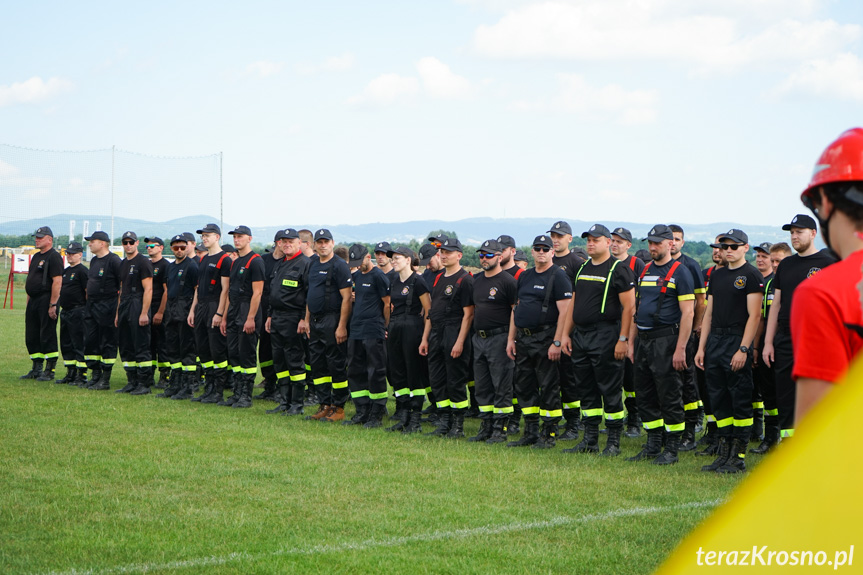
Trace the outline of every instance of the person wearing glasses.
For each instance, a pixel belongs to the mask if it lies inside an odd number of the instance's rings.
[[[561,345],[567,307],[572,295],[569,280],[564,271],[552,263],[553,243],[549,235],[540,235],[533,240],[532,249],[535,266],[521,274],[517,282],[517,302],[510,324],[506,354],[515,361],[515,391],[524,419],[524,431],[521,439],[508,443],[508,447],[532,446],[536,448],[551,448],[555,446],[559,423],[563,415],[560,393],[560,377],[557,364],[561,359]],[[542,430],[538,427],[542,420]]]
[[[762,355],[766,366],[773,366],[774,370],[780,434],[782,439],[786,439],[794,435],[796,385],[792,377],[792,372],[794,365],[793,342],[791,331],[791,311],[795,291],[804,281],[817,275],[823,269],[836,262],[836,258],[827,250],[818,250],[815,244],[817,233],[817,225],[813,217],[803,214],[799,214],[781,228],[790,233],[791,245],[797,253],[782,260],[775,273],[773,302],[769,311]]]
[[[127,378],[127,385],[114,392],[134,395],[144,395],[150,393],[153,365],[150,344],[151,310],[153,275],[153,268],[150,260],[138,251],[138,238],[134,231],[126,231],[122,237],[122,245],[125,257],[120,266],[121,285],[115,322],[118,332],[118,346],[120,355]]]
[[[42,226],[33,233],[36,246],[39,251],[31,256],[30,265],[25,286],[27,301],[25,316],[25,341],[32,364],[32,370],[19,379],[35,379],[39,381],[53,381],[58,355],[57,336],[58,302],[61,290],[64,265],[60,253],[53,248],[54,237],[50,227]],[[46,361],[45,371],[42,370],[42,360]]]
[[[258,353],[258,364],[264,379],[259,386],[265,389],[259,394],[252,399],[273,401],[281,404],[276,373],[274,366],[272,341],[270,332],[266,329],[262,329],[259,334]],[[261,257],[264,264],[265,276],[260,306],[263,320],[266,321],[270,314],[270,297],[271,283],[276,266],[285,257],[278,240],[284,236],[284,230],[278,230],[274,236],[274,243],[272,249],[265,249]]]
[[[500,264],[501,270],[507,272],[517,280],[524,270],[514,262],[514,257],[517,250],[515,239],[509,235],[501,235],[497,238],[497,242],[501,244],[503,250],[500,257]],[[520,431],[520,422],[522,417],[522,413],[518,399],[513,392],[512,403],[513,401],[513,412],[507,425],[507,435],[517,435]]]
[[[83,247],[79,242],[71,241],[66,248],[66,254],[68,266],[63,272],[61,289],[58,302],[60,311],[60,347],[67,370],[66,377],[55,382],[71,385],[78,385],[86,382],[86,366],[84,352],[84,319],[86,308],[86,288],[88,280],[88,270],[81,262],[83,254]]]
[[[703,320],[703,327],[695,360],[697,367],[705,371],[706,385],[712,411],[716,421],[718,438],[717,457],[711,464],[702,467],[702,471],[725,473],[737,473],[745,471],[745,458],[751,432],[753,414],[752,401],[753,386],[751,352],[758,328],[763,296],[763,278],[756,268],[746,261],[745,256],[749,249],[748,236],[742,230],[732,229],[719,237],[719,244],[725,255],[727,266],[716,270],[712,275],[707,294],[707,305]]]
[[[170,246],[175,261],[168,265],[164,275],[166,283],[166,304],[163,322],[165,341],[165,361],[169,363],[171,369],[166,390],[157,396],[180,400],[192,398],[197,385],[194,330],[187,322],[198,281],[199,268],[192,256],[187,234],[177,234],[170,239]]]
[[[110,239],[107,233],[100,230],[85,238],[89,243],[89,250],[92,255],[89,262],[86,309],[84,322],[85,328],[85,361],[92,374],[87,389],[104,391],[110,389],[111,372],[116,361],[117,351],[117,329],[114,322],[117,308],[117,297],[120,287],[120,271],[121,259],[109,249]]]
[[[144,238],[147,254],[153,267],[153,292],[150,312],[152,317],[151,334],[151,354],[154,366],[159,372],[160,376],[154,387],[162,390],[167,384],[168,376],[170,372],[170,364],[166,359],[166,345],[163,321],[167,300],[167,294],[165,290],[165,281],[168,262],[163,256],[164,244],[160,237]]]

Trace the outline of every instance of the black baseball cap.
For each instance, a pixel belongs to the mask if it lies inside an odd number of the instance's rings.
[[[585,238],[589,236],[594,237],[605,237],[610,239],[611,235],[607,227],[602,224],[596,224],[593,225],[586,231],[581,234],[581,238]]]
[[[47,236],[54,237],[52,230],[47,226],[42,226],[38,228],[32,235],[33,237],[40,238]]]
[[[132,231],[126,231],[122,236],[121,241],[130,239],[134,241],[138,241],[138,238],[136,233]]]
[[[189,241],[186,236],[185,233],[181,233],[174,236],[170,239],[170,244],[173,245],[174,243],[181,242],[187,243]]]
[[[350,267],[359,267],[362,263],[366,255],[369,255],[368,249],[362,244],[357,243],[352,245],[349,250],[348,257],[348,263]]]
[[[228,235],[243,235],[252,236],[252,233],[249,227],[244,225],[241,225],[230,231]]]
[[[106,232],[100,230],[93,232],[90,236],[83,238],[88,241],[95,240],[102,240],[100,241],[110,242],[110,238]]]
[[[513,258],[514,261],[522,261],[527,262],[528,260],[526,255],[523,250],[517,249]]]
[[[616,227],[611,233],[612,235],[616,235],[621,238],[627,241],[632,242],[632,236],[631,232],[627,229],[622,227]]]
[[[384,241],[376,244],[374,250],[375,253],[387,253],[393,250],[389,242]]]
[[[81,253],[83,252],[83,248],[82,244],[78,242],[73,241],[68,244],[66,248],[66,254],[72,254]]]
[[[502,248],[517,248],[516,243],[513,237],[508,235],[502,235],[497,238],[496,242],[500,243]]]
[[[760,251],[764,253],[769,254],[771,248],[773,244],[769,242],[764,242],[754,247],[755,252],[756,251]]]
[[[782,230],[788,231],[794,228],[810,229],[817,230],[817,225],[815,221],[811,216],[803,214],[799,214],[794,216],[790,223],[782,226]]]
[[[144,242],[147,243],[152,243],[164,246],[164,243],[162,239],[158,237],[153,237],[151,238],[147,237],[149,238],[144,238]]]
[[[391,249],[386,252],[387,257],[392,258],[394,254],[399,254],[408,258],[412,260],[415,254],[411,249],[405,246],[401,246],[394,249]]]
[[[549,233],[557,233],[562,235],[567,234],[572,235],[572,229],[570,225],[565,221],[559,221],[554,223],[551,227],[552,228],[546,232]]]
[[[180,235],[188,242],[196,243],[196,239],[194,235],[190,232],[184,232]]]
[[[657,224],[650,229],[645,240],[653,242],[660,242],[664,240],[674,240],[673,233],[669,226],[662,224]]]
[[[217,234],[221,236],[221,232],[220,228],[217,224],[213,223],[208,223],[201,229],[197,230],[197,234],[209,233],[213,233]]]
[[[332,233],[327,229],[323,229],[323,228],[316,231],[314,235],[314,241],[317,241],[323,239],[334,241]]]
[[[202,244],[204,243],[197,243],[195,247],[195,251],[202,252],[206,252],[209,250]]]
[[[460,241],[456,238],[448,238],[441,244],[440,250],[445,251],[454,251],[463,252],[462,245]]]
[[[291,228],[287,228],[282,230],[277,231],[275,235],[274,241],[278,241],[280,239],[299,239],[299,235],[296,229]]]
[[[221,250],[227,253],[235,253],[238,251],[237,250],[233,245],[229,244],[224,244],[222,245],[221,246]]]
[[[553,241],[549,236],[545,235],[540,235],[535,238],[531,246],[542,246],[550,248],[553,248]]]
[[[501,243],[494,239],[490,239],[483,242],[477,251],[484,253],[501,253],[504,247]]]
[[[447,235],[443,233],[439,233],[439,234],[433,236],[429,236],[428,241],[433,243],[436,242],[441,243],[441,244],[448,239],[449,239],[448,235]]]
[[[736,243],[743,244],[748,244],[748,237],[746,233],[741,230],[737,229],[732,229],[725,233],[726,234],[721,234],[718,238],[720,242],[724,239],[730,239]]]
[[[430,262],[431,258],[437,254],[438,250],[436,247],[430,244],[425,244],[420,247],[419,254],[419,266],[426,266]]]

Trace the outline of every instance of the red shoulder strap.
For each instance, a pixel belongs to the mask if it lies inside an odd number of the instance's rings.
[[[524,269],[519,268],[515,274],[513,278],[518,279],[520,275],[524,272]]]
[[[676,270],[680,265],[680,261],[675,261],[672,265],[665,277],[661,291],[662,293],[666,293],[668,283]]]
[[[437,284],[444,272],[440,272],[435,278],[434,282],[433,283],[433,287],[436,287]]]
[[[635,257],[633,256],[628,256],[630,257],[629,266],[632,271],[635,271],[636,266],[635,263]]]
[[[648,262],[645,267],[641,273],[639,277],[639,281],[643,279],[647,272],[653,262]]]
[[[260,257],[259,254],[255,253],[252,254],[252,255],[247,262],[247,263],[244,267],[246,268],[244,269],[249,269],[249,267],[251,263],[256,257]]]
[[[228,254],[224,251],[222,255],[217,263],[216,268],[218,270],[220,270],[222,263],[227,256],[228,258]],[[211,286],[216,284],[216,279],[212,278],[210,284],[211,282]]]

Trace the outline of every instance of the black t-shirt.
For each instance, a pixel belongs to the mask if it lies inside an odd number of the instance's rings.
[[[552,266],[543,273],[538,273],[535,268],[526,269],[517,280],[517,304],[514,314],[515,325],[520,328],[534,328],[544,325],[556,324],[559,316],[557,301],[571,299],[572,295],[569,279],[564,271],[556,266]],[[548,307],[544,316],[542,313],[542,306],[545,300],[549,281],[554,276],[551,294],[548,298]]]
[[[757,269],[749,263],[745,264],[737,269],[731,269],[727,267],[717,268],[711,275],[710,283],[707,289],[707,296],[713,299],[712,310],[711,330],[718,328],[731,328],[744,329],[749,317],[747,305],[747,295],[751,293],[763,294],[763,277]]]
[[[233,302],[250,300],[253,294],[253,282],[264,282],[265,276],[265,267],[262,258],[254,252],[250,252],[244,256],[240,257],[233,261],[230,272],[229,295],[229,299]]]
[[[638,301],[635,321],[639,329],[648,329],[679,324],[681,319],[680,301],[695,301],[694,286],[691,274],[681,263],[670,277],[667,276],[676,260],[672,260],[661,266],[653,262],[646,269],[643,276],[637,282],[637,293]],[[655,317],[660,296],[662,301],[659,316]],[[666,289],[665,295],[661,296],[663,285]]]
[[[600,265],[594,265],[591,259],[575,272],[577,278],[574,284],[573,291],[574,302],[573,307],[573,320],[576,325],[581,326],[592,325],[601,322],[615,322],[620,321],[623,309],[618,295],[634,289],[634,278],[631,270],[614,257],[610,257]],[[606,284],[608,279],[608,288],[606,294]],[[603,313],[603,301],[605,301]]]
[[[352,280],[349,267],[345,261],[334,254],[326,263],[321,263],[318,257],[312,258],[309,270],[309,287],[307,295],[307,305],[310,313],[315,315],[325,313],[340,313],[342,302],[341,289],[352,287]],[[326,287],[328,277],[330,281],[330,288]]]
[[[464,308],[474,305],[473,298],[473,276],[461,267],[457,272],[447,278],[444,270],[439,271],[432,283],[431,294],[432,303],[430,317],[433,327],[442,326],[446,324],[459,324],[464,316]]]
[[[513,276],[507,273],[498,273],[491,277],[487,277],[484,272],[474,277],[473,295],[475,310],[473,325],[475,330],[491,330],[502,327],[509,327],[512,307],[517,302],[517,283]]]
[[[169,265],[168,261],[164,258],[162,258],[157,262],[151,262],[153,269],[153,275],[151,307],[154,311],[159,308],[166,285],[166,276]]]
[[[221,278],[229,278],[232,265],[232,260],[226,252],[219,252],[212,255],[208,254],[203,257],[199,263],[198,284],[198,301],[217,300],[220,298],[222,289]]]
[[[790,331],[790,317],[793,294],[796,288],[806,279],[814,276],[824,268],[837,261],[827,250],[822,250],[809,256],[803,257],[797,254],[784,258],[776,269],[773,285],[774,289],[781,291],[780,300],[780,307],[778,315],[778,325],[787,331]]]
[[[61,254],[52,248],[44,253],[40,252],[31,256],[29,271],[25,285],[25,291],[30,297],[34,297],[44,294],[50,294],[52,288],[53,278],[63,275],[64,266]]]
[[[117,255],[112,252],[108,252],[105,256],[99,257],[93,257],[90,261],[88,276],[87,293],[87,298],[92,301],[108,299],[116,299],[120,288],[120,270],[121,260]]]
[[[284,258],[275,258],[272,252],[267,252],[261,256],[264,266],[264,271],[265,277],[261,301],[261,307],[265,314],[269,306],[269,301],[273,276],[275,269]]]
[[[187,257],[181,262],[174,262],[169,264],[165,276],[169,301],[181,297],[188,298],[192,298],[196,287],[198,283],[199,267],[199,263],[192,258]]]
[[[389,295],[389,281],[386,274],[377,267],[373,267],[370,271],[364,274],[358,270],[353,274],[355,297],[350,324],[350,338],[358,340],[365,339],[383,339],[385,335],[385,326],[383,314],[384,306],[383,298]]]
[[[576,275],[578,270],[585,261],[586,260],[580,257],[571,250],[567,255],[561,257],[553,256],[552,260],[554,264],[561,268],[565,272],[568,277],[570,287],[574,285]]]
[[[306,305],[306,298],[309,282],[309,271],[310,259],[299,250],[292,258],[286,256],[277,263],[272,273],[272,278],[269,283],[270,301],[269,312],[272,316],[272,310],[301,312],[304,314]]]
[[[121,289],[121,298],[128,298],[143,299],[143,288],[142,279],[153,278],[153,268],[152,264],[148,258],[139,253],[130,259],[126,258],[123,259],[120,267]]]
[[[429,289],[423,278],[418,273],[414,273],[403,283],[397,273],[390,286],[391,303],[393,307],[391,315],[393,317],[402,315],[419,316],[422,314],[422,305],[420,301],[420,297],[425,294],[429,293]],[[408,299],[410,299],[410,303],[408,308]]]
[[[632,255],[628,255],[625,259],[621,260],[622,264],[624,264],[632,271],[635,278],[637,279],[641,274],[646,265],[644,261]]]
[[[62,285],[60,295],[58,302],[60,308],[68,309],[83,306],[86,302],[86,293],[88,278],[88,270],[82,263],[68,267],[64,270],[62,278]]]
[[[421,276],[424,281],[429,289],[431,290],[434,280],[437,275],[444,270],[432,271],[427,268],[422,272]]]
[[[398,272],[397,272],[393,269],[392,268],[389,272],[385,272],[385,275],[387,279],[388,285],[389,286],[391,286],[393,281],[395,281],[398,277]]]
[[[702,276],[702,270],[697,261],[683,253],[680,253],[680,256],[677,261],[678,261],[689,270],[694,288],[694,294],[702,294],[706,293],[706,288],[698,284],[699,280]]]
[[[509,268],[503,269],[501,270],[508,273],[516,279],[518,279],[523,271],[518,265],[514,265]]]
[[[706,289],[709,284],[710,279],[713,273],[719,266],[714,265],[710,267],[702,269],[702,282]]]

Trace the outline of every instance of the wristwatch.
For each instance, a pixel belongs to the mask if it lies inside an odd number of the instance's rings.
[[[628,341],[628,337],[624,336],[619,336],[619,342],[626,342]]]
[[[552,342],[555,347],[561,347],[561,342],[559,340],[555,340]]]
[[[749,352],[750,348],[746,346],[740,346],[739,349],[742,353],[746,354]]]

